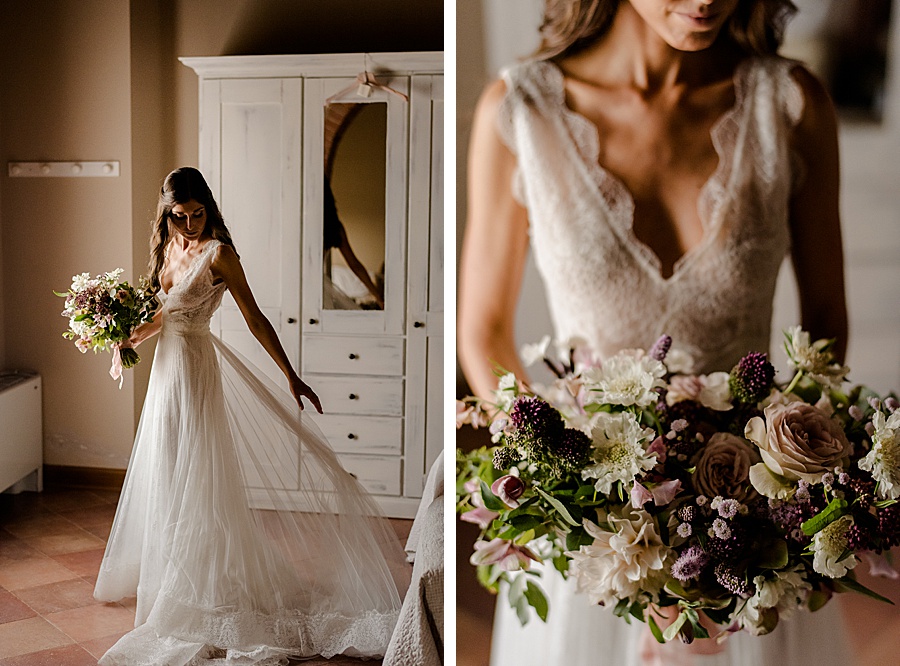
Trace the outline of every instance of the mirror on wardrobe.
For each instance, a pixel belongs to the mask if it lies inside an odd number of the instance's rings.
[[[384,310],[386,148],[387,134],[387,104],[382,102],[359,103],[332,103],[324,107],[323,271],[323,304],[326,309],[351,310]]]

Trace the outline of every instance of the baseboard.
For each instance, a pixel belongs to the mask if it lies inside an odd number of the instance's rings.
[[[43,475],[45,487],[79,488],[111,490],[120,491],[123,485],[126,471],[117,469],[60,465],[43,465]]]

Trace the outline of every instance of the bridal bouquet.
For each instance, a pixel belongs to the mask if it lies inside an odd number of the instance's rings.
[[[646,621],[658,641],[709,637],[699,618],[701,612],[724,630],[766,634],[795,610],[818,610],[836,592],[854,590],[887,601],[855,581],[853,570],[863,558],[882,573],[896,575],[881,554],[900,542],[900,404],[894,396],[882,399],[863,387],[842,391],[848,368],[835,363],[828,340],[811,343],[809,335],[796,326],[785,333],[788,359],[796,373],[786,386],[779,386],[766,354],[749,353],[730,371],[697,376],[680,374],[666,335],[650,351],[631,350],[599,362],[581,345],[550,355],[549,338],[525,351],[548,364],[558,378],[548,387],[523,388],[511,373],[501,377],[494,404],[470,398],[457,403],[458,425],[489,426],[495,447],[457,454],[457,502],[461,520],[479,524],[483,532],[471,558],[482,584],[495,592],[505,580],[510,601],[524,624],[530,605],[543,620],[550,609],[531,562],[544,562],[543,570],[571,578],[592,602],[613,608],[616,615]],[[656,611],[675,621],[662,629],[653,616]]]
[[[113,363],[110,372],[112,378],[121,380],[121,368],[131,368],[141,360],[134,348],[119,349],[116,345],[127,340],[135,328],[151,318],[155,304],[154,298],[149,292],[142,278],[140,287],[136,288],[125,282],[118,282],[124,269],[118,269],[92,278],[88,272],[73,277],[72,285],[66,293],[53,292],[58,296],[65,298],[65,307],[61,314],[69,319],[69,329],[62,334],[64,338],[75,341],[76,347],[83,353],[91,349],[95,352],[113,349]]]

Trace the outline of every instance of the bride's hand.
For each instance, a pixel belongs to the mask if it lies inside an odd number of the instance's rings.
[[[322,414],[322,409],[320,401],[318,397],[311,387],[304,382],[295,374],[290,380],[290,390],[301,410],[305,409],[300,398],[305,397],[314,406],[318,413]]]

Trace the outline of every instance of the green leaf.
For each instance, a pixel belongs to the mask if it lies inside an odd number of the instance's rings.
[[[583,528],[577,528],[570,531],[566,537],[566,551],[578,551],[581,545],[591,545],[594,540]]]
[[[514,543],[517,545],[521,545],[524,546],[535,538],[535,533],[533,529],[530,529],[525,531],[516,538]]]
[[[532,530],[538,527],[542,521],[533,515],[525,514],[521,514],[514,517],[512,515],[509,517],[509,521],[513,526],[522,531]]]
[[[634,617],[638,620],[642,622],[644,621],[644,606],[640,602],[636,602],[631,605],[629,611],[630,615]]]
[[[550,503],[553,507],[563,518],[567,522],[571,525],[576,527],[580,526],[580,523],[575,521],[564,505],[558,500],[542,490],[540,487],[535,486],[535,490]]]
[[[759,558],[756,563],[760,568],[771,569],[782,569],[787,565],[789,556],[787,544],[784,540],[778,539],[773,539],[760,548]]]
[[[650,630],[655,639],[660,643],[666,643],[662,632],[652,615],[648,615],[647,619]]]
[[[666,628],[663,634],[665,641],[670,641],[677,635],[681,628],[687,620],[686,612],[681,612],[676,620]]]
[[[593,498],[596,491],[596,488],[592,485],[583,485],[578,488],[574,496],[576,500],[580,500],[589,497]]]
[[[622,599],[618,602],[613,611],[614,615],[618,617],[623,617],[628,614],[629,606],[627,597],[626,599]]]
[[[853,591],[883,602],[894,605],[894,602],[864,586],[857,581],[851,578],[845,576],[844,578],[834,580],[835,589],[839,592]]]
[[[483,480],[479,480],[483,503],[486,508],[493,511],[503,511],[508,507],[493,493],[488,485]]]
[[[846,500],[839,498],[834,498],[827,507],[811,518],[801,524],[802,531],[808,536],[813,536],[828,525],[849,512],[849,506]]]
[[[534,609],[540,619],[546,623],[549,607],[547,599],[541,587],[529,580],[525,590],[524,595],[528,602]]]
[[[694,630],[694,638],[709,638],[709,632],[700,624],[699,615],[695,609],[689,608],[684,611]]]
[[[814,612],[822,608],[829,599],[829,595],[819,590],[813,590],[808,597],[807,604],[810,611]]]

